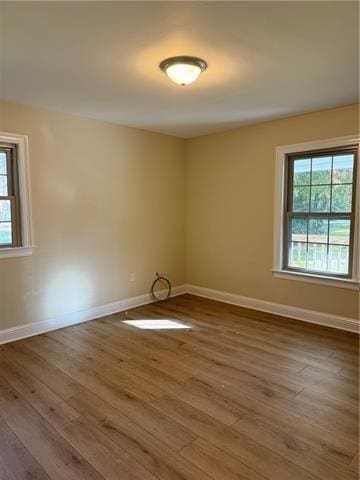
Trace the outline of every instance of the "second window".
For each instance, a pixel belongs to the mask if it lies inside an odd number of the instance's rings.
[[[285,215],[283,269],[346,278],[351,277],[355,215],[355,187],[357,156],[357,151],[355,147],[326,151],[320,151],[292,154],[287,156],[286,208]]]

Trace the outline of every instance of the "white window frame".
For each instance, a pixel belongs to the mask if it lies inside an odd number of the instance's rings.
[[[31,255],[33,252],[33,239],[32,216],[30,186],[29,153],[28,142],[28,138],[26,135],[22,135],[5,132],[0,132],[0,141],[11,144],[16,145],[17,153],[18,170],[19,178],[19,191],[20,209],[21,225],[22,245],[19,247],[12,247],[0,248],[0,259],[3,258],[25,256]]]
[[[343,279],[339,278],[334,278],[323,275],[301,272],[295,272],[283,269],[283,248],[284,218],[285,186],[285,172],[287,155],[294,153],[333,148],[356,144],[359,152],[360,137],[355,135],[347,136],[283,146],[276,147],[275,189],[274,218],[274,236],[273,267],[272,271],[274,277],[290,280],[295,280],[348,289],[359,290],[359,274],[360,270],[359,257],[359,227],[360,193],[360,165],[358,165],[357,172],[357,187],[355,207],[355,220],[354,237],[353,260],[352,278]]]

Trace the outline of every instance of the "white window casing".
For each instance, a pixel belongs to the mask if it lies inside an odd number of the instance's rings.
[[[286,164],[287,155],[295,153],[354,145],[359,149],[360,137],[355,135],[341,137],[283,146],[277,146],[276,151],[275,186],[274,215],[273,273],[274,277],[290,280],[302,281],[335,287],[359,290],[360,259],[359,258],[359,218],[360,202],[359,198],[360,184],[360,169],[359,164],[357,169],[356,188],[357,186],[356,196],[353,259],[352,278],[333,278],[325,275],[303,272],[297,272],[283,269],[283,255],[284,247],[283,243],[284,227],[285,178]]]
[[[31,255],[33,251],[33,239],[32,216],[31,205],[30,182],[29,157],[28,138],[26,135],[22,135],[4,132],[0,132],[0,142],[8,143],[16,146],[17,152],[17,161],[19,180],[20,217],[21,219],[21,232],[22,244],[18,247],[0,248],[0,259],[3,258],[25,256]]]

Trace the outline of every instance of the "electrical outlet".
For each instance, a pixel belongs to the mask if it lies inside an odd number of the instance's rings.
[[[131,272],[130,275],[130,282],[135,282],[136,280],[136,276],[135,272]]]

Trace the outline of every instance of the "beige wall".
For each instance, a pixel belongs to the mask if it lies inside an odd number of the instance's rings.
[[[9,103],[0,103],[0,130],[29,135],[30,149],[30,164],[34,233],[36,249],[31,257],[0,259],[0,329],[46,319],[148,292],[155,271],[167,272],[174,285],[185,283],[185,217],[186,175],[183,140],[168,136],[123,127],[82,118]],[[136,272],[136,283],[129,282],[130,272]]]
[[[29,135],[34,234],[36,247],[31,257],[0,259],[0,329],[39,321],[148,292],[155,270],[168,273],[175,285],[188,283],[256,298],[355,318],[359,316],[359,292],[272,278],[273,217],[275,146],[357,133],[357,108],[351,106],[269,122],[185,141],[172,137],[6,102],[0,103],[0,130]],[[130,282],[130,272],[136,272],[136,282]]]
[[[188,177],[187,279],[188,283],[238,294],[263,300],[355,318],[359,318],[359,292],[274,278],[272,274],[275,156],[275,146],[303,142],[353,134],[359,131],[357,105],[313,113],[241,128],[223,133],[205,136],[189,140],[186,146]]]

